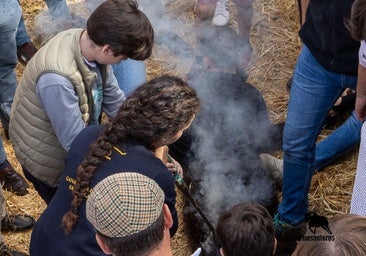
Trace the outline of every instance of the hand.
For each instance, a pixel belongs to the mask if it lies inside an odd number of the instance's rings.
[[[166,164],[167,167],[169,171],[173,172],[173,173],[177,172],[183,179],[183,169],[180,163],[170,156],[168,156],[168,160]]]
[[[356,99],[355,108],[355,113],[357,118],[361,121],[363,121],[366,117],[366,98],[364,97],[358,97],[357,95]]]

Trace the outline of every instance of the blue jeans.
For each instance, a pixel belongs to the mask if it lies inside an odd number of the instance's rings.
[[[70,11],[68,6],[66,2],[66,0],[47,0],[45,1],[47,5],[47,6],[52,17],[60,18],[61,17],[65,18],[65,19],[70,17]],[[27,32],[26,26],[25,26],[23,17],[21,17],[18,28],[17,35],[16,33],[16,38],[17,46],[20,46],[26,43],[31,41]]]
[[[321,130],[322,125],[330,109],[342,91],[346,88],[356,88],[357,77],[333,73],[323,68],[313,56],[305,45],[303,45],[296,66],[293,78],[290,95],[287,118],[285,123],[283,140],[284,160],[284,170],[282,196],[282,200],[278,207],[278,211],[281,219],[292,225],[296,225],[304,221],[305,215],[308,209],[308,193],[312,177],[314,170],[325,166],[358,145],[360,138],[360,134],[362,123],[358,121],[353,113],[346,122],[320,143],[316,144],[316,141]]]
[[[19,46],[23,45],[25,43],[30,42],[30,39],[26,29],[23,17],[21,17],[18,27],[16,35],[16,45]]]
[[[143,83],[145,83],[147,78],[146,73],[146,69],[144,61],[139,61],[128,59],[116,64],[112,65],[113,69],[113,72],[117,79],[119,86],[124,93],[126,97],[137,87]]]
[[[14,95],[17,84],[15,69],[17,62],[17,52],[15,36],[21,15],[21,10],[17,0],[0,1],[0,119],[5,130],[8,129],[9,118],[10,110]],[[6,160],[6,156],[2,142],[0,138],[0,163],[2,163]]]
[[[70,10],[66,2],[66,0],[45,0],[46,3],[50,14],[53,17],[58,18],[62,17],[65,18],[70,17]]]

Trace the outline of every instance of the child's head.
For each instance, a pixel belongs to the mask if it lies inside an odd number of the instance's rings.
[[[272,217],[271,216],[265,207],[257,204],[247,203],[243,202],[233,206],[232,208],[222,214],[219,218],[216,227],[216,234],[218,242],[220,246],[220,251],[221,255],[230,256],[240,256],[244,255],[249,256],[255,256],[259,255],[264,256],[269,256],[274,254],[276,243]]]
[[[88,36],[98,46],[110,45],[111,48],[115,56],[122,55],[126,55],[129,59],[142,60],[146,59],[151,55],[154,39],[154,32],[150,22],[144,13],[139,10],[137,2],[133,0],[107,0],[98,7],[90,16],[86,25]]]
[[[349,214],[336,215],[334,218],[328,220],[330,230],[333,234],[329,234],[324,228],[318,227],[315,234],[308,232],[308,235],[318,237],[320,239],[304,240],[298,242],[297,246],[292,256],[316,256],[320,255],[325,256],[344,256],[348,255],[357,256],[362,256],[366,255],[366,217]]]
[[[364,0],[355,0],[353,4],[352,5],[351,12],[351,16],[350,18],[345,20],[345,24],[350,33],[351,37],[355,40],[359,41],[364,40],[366,40],[366,1]]]
[[[107,136],[111,138],[119,134],[120,137],[132,137],[138,140],[149,148],[154,149],[161,146],[171,144],[180,137],[182,131],[188,127],[199,110],[200,103],[195,91],[188,84],[178,77],[172,76],[164,75],[147,82],[140,86],[126,98],[113,122],[111,124],[107,131]]]
[[[113,253],[113,255],[149,255],[159,247],[163,241],[164,235],[169,237],[169,232],[164,232],[166,229],[165,217],[171,220],[170,213],[164,209],[164,193],[155,181],[141,174],[132,172],[127,172],[111,175],[104,179],[95,186],[88,197],[86,205],[86,214],[87,218],[97,231],[97,242],[105,253]]]

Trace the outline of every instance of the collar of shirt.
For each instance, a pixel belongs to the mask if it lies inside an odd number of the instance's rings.
[[[96,68],[97,66],[96,62],[92,61],[92,62],[89,61],[83,56],[84,61],[89,67]]]

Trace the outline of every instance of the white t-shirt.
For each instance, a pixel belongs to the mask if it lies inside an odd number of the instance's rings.
[[[359,64],[364,67],[366,68],[366,43],[363,39],[363,41],[361,41],[361,44],[359,50]]]

